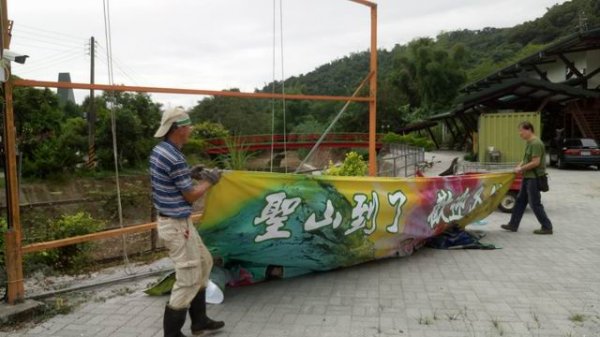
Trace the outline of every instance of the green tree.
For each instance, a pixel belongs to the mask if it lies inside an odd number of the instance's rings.
[[[98,119],[96,127],[96,150],[99,166],[105,169],[113,169],[114,163],[112,132],[112,119],[111,115],[114,111],[116,130],[117,156],[120,167],[136,167],[145,166],[149,154],[156,141],[153,136],[160,123],[161,113],[160,109],[161,105],[153,102],[148,94],[142,93],[130,93],[119,92],[115,93],[104,93],[96,105]],[[113,106],[112,110],[107,108],[107,101],[112,102]]]
[[[247,134],[270,133],[271,127],[271,109],[266,100],[247,99],[216,96],[218,97],[210,97],[198,102],[198,104],[191,110],[190,115],[191,119],[195,123],[207,121],[221,124],[232,133],[240,135]],[[232,92],[239,92],[239,89],[231,89]]]
[[[465,57],[464,47],[456,45],[451,52],[436,47],[434,40],[429,38],[420,38],[409,43],[406,48],[398,48],[396,57],[394,61],[394,70],[392,76],[392,80],[400,94],[405,97],[408,104],[413,108],[421,107],[430,112],[449,107],[458,93],[458,89],[465,83],[466,75],[463,69],[463,61]]]
[[[60,127],[63,116],[58,101],[57,95],[48,89],[25,88],[17,87],[13,92],[16,134],[19,150],[25,161],[35,161],[34,151],[37,147],[50,139],[55,138],[60,132]],[[24,172],[27,174],[31,172]]]

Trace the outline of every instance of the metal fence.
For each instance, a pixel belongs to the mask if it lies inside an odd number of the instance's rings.
[[[415,176],[418,168],[418,163],[421,163],[425,161],[425,153],[424,148],[411,146],[404,144],[387,144],[382,149],[378,158],[378,176],[391,177],[406,177]]]
[[[486,172],[511,172],[516,167],[517,163],[509,163],[487,162],[471,162],[465,161],[460,164],[458,168],[458,173],[479,172],[485,173]]]

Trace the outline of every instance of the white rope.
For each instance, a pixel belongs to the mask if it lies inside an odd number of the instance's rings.
[[[345,111],[351,102],[352,101],[348,100],[343,107],[334,118],[327,128],[323,133],[319,139],[311,149],[307,155],[297,167],[294,173],[298,173],[302,167],[308,160],[320,145],[329,132]],[[361,89],[367,82],[374,73],[370,73],[361,83],[354,92],[351,97],[355,97]]]
[[[282,89],[282,102],[283,124],[283,135],[284,149],[285,169],[285,173],[288,173],[287,144],[286,129],[287,124],[286,123],[286,111],[285,88],[285,83],[284,60],[283,37],[283,19],[282,0],[280,0],[280,39],[281,61],[281,67]]]
[[[123,217],[121,193],[120,188],[119,171],[118,158],[116,120],[114,109],[114,104],[112,94],[108,96],[109,109],[111,113],[111,126],[113,150],[113,154],[115,169],[115,176],[117,195],[117,201],[119,222],[120,228],[124,228]],[[109,0],[103,0],[104,10],[104,16],[107,60],[109,83],[112,86],[114,83],[112,55],[112,47],[110,21],[110,15]],[[128,275],[132,273],[130,268],[127,250],[127,244],[125,234],[121,235],[122,243],[123,257],[125,265],[125,270]]]
[[[276,64],[275,66],[276,52],[276,0],[273,0],[273,16],[272,49],[272,94],[275,94],[275,72]],[[270,172],[273,172],[274,150],[274,146],[275,138],[274,140],[275,132],[275,100],[273,97],[271,100],[272,111],[271,136],[271,142],[270,165]]]

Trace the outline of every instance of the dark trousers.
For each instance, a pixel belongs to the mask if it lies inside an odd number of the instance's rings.
[[[515,205],[510,220],[509,225],[518,228],[527,205],[529,204],[542,228],[547,229],[552,229],[552,224],[550,220],[547,216],[541,201],[541,194],[538,188],[536,178],[523,178],[521,188],[517,196]]]

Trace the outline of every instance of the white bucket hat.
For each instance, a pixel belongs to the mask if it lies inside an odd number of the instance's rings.
[[[167,110],[163,113],[160,126],[154,135],[154,137],[159,138],[164,137],[167,133],[171,127],[174,122],[179,126],[192,125],[191,120],[189,116],[182,107],[176,107],[171,109]]]

